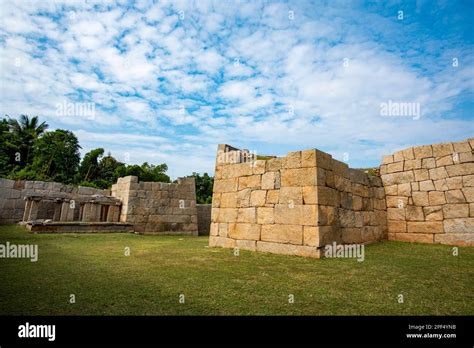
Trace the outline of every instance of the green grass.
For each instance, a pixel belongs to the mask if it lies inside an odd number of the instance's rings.
[[[39,235],[30,234],[22,226],[0,226],[0,244],[39,244],[39,261],[34,263],[26,259],[0,259],[0,314],[17,315],[474,315],[474,248],[459,248],[459,256],[452,256],[452,247],[447,246],[384,242],[366,246],[364,263],[352,259],[315,259],[241,251],[239,256],[234,256],[232,249],[207,248],[207,237],[150,236],[122,234],[79,235],[75,234]],[[76,294],[76,304],[69,304],[69,294]],[[288,304],[288,294],[295,295],[295,304]],[[404,304],[399,304],[396,297],[400,294],[404,295]],[[179,294],[185,294],[185,304],[179,304]],[[124,247],[130,247],[131,256],[124,256]]]

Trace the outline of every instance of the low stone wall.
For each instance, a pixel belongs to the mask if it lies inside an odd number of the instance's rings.
[[[402,241],[428,243],[438,243],[458,245],[474,245],[474,137],[465,141],[412,147],[384,157],[380,170],[387,198],[388,232],[389,239]]]
[[[72,199],[86,198],[95,195],[110,195],[110,190],[103,190],[87,187],[76,187],[54,182],[30,181],[18,181],[0,178],[0,224],[15,223],[22,221],[25,209],[25,197],[37,194],[41,195],[56,194],[61,193],[65,194]],[[43,209],[39,210],[37,214],[37,219],[43,219],[54,214],[54,205],[44,205]]]
[[[134,176],[127,176],[129,177],[119,178],[116,184],[113,185],[111,190],[112,196],[119,198],[122,202],[122,208],[120,221],[130,223],[134,225],[135,232],[144,233],[179,234],[185,234],[198,235],[198,226],[196,205],[195,184],[194,178],[179,178],[177,183],[143,182],[138,182],[138,178]]]
[[[248,157],[248,153],[224,144],[218,146],[212,206],[212,219],[209,246],[235,248],[320,258],[322,246],[333,243],[361,243],[370,242],[386,238],[386,219],[384,193],[380,178],[369,177],[366,173],[348,168],[346,164],[332,159],[330,155],[315,149],[287,153],[286,157],[257,160]]]
[[[198,224],[198,233],[200,236],[203,235],[209,235],[210,233],[211,215],[211,209],[212,205],[210,204],[197,204],[196,206],[197,210]]]

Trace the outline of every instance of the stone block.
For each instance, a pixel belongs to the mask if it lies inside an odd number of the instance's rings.
[[[261,185],[261,175],[251,175],[253,176],[239,177],[238,180],[238,190],[242,190],[248,188],[256,189],[260,189]]]
[[[219,224],[217,223],[211,223],[210,228],[210,236],[218,236],[219,234]]]
[[[446,179],[446,183],[448,188],[451,190],[457,189],[461,189],[463,186],[463,177],[461,176],[457,176],[459,177],[451,177]]]
[[[403,172],[404,164],[402,160],[402,162],[398,162],[392,163],[387,165],[387,173]]]
[[[302,188],[303,198],[304,205],[305,204],[317,204],[317,187],[315,186],[306,186]]]
[[[453,159],[453,155],[452,154],[445,156],[436,158],[436,166],[439,167],[450,165],[454,164]]]
[[[234,248],[236,244],[236,242],[234,239],[217,236],[210,236],[209,239],[209,246],[212,247],[232,248]]]
[[[429,173],[431,181],[432,180],[436,180],[443,179],[448,177],[448,174],[445,167],[441,167],[437,168],[429,169]]]
[[[432,244],[434,241],[434,235],[429,233],[390,233],[389,236],[389,240],[392,240],[404,242],[419,243],[423,243]]]
[[[262,181],[261,188],[265,190],[270,189],[268,190],[273,190],[275,187],[275,172],[267,172],[262,175]]]
[[[471,203],[474,202],[474,187],[464,187],[466,188],[462,188],[462,192],[467,202]]]
[[[387,207],[398,208],[403,208],[407,206],[408,204],[408,199],[407,197],[397,196],[387,196],[386,199],[387,203]]]
[[[449,190],[445,192],[446,198],[446,202],[449,203],[466,203],[466,200],[464,196],[462,191],[458,189],[454,190]]]
[[[419,182],[419,185],[420,191],[434,191],[435,189],[433,182],[434,181],[428,180],[423,181]]]
[[[445,194],[444,192],[434,191],[432,191],[428,193],[429,197],[429,201],[430,205],[441,205],[446,203]]]
[[[429,169],[436,168],[436,162],[435,158],[425,158],[423,159],[422,160],[422,166],[420,166],[424,169]]]
[[[414,206],[409,205],[409,206],[406,207],[406,220],[411,221],[424,221],[425,219],[422,207]]]
[[[444,232],[443,227],[443,222],[433,221],[416,222],[408,221],[407,224],[407,232],[410,233],[442,233]]]
[[[275,224],[271,225],[262,225],[261,236],[261,240],[263,241],[280,243],[284,243],[301,245],[303,241],[303,226],[299,225],[288,225]]]
[[[309,150],[305,150],[301,151],[301,166],[304,167],[315,167],[316,165],[316,151],[315,149],[311,149]]]
[[[266,171],[269,172],[274,171],[278,171],[282,169],[282,162],[283,162],[282,158],[273,158],[266,161]]]
[[[443,219],[443,210],[441,205],[437,206],[431,206],[423,207],[423,211],[425,216],[425,220],[428,221],[442,221]]]
[[[283,187],[280,189],[279,198],[279,203],[282,204],[288,204],[299,205],[303,204],[303,189],[305,188],[299,187]],[[315,187],[313,186],[308,188],[312,188],[315,192]],[[307,204],[311,204],[309,203],[304,203]]]
[[[266,203],[269,204],[275,204],[279,202],[279,190],[269,190],[268,192],[267,190]]]
[[[406,160],[404,164],[404,170],[421,169],[422,167],[422,160],[420,159],[415,159],[411,160]]]
[[[237,193],[235,192],[227,192],[221,194],[220,205],[221,208],[233,208],[237,207]]]
[[[256,224],[244,223],[237,223],[229,225],[229,229],[228,234],[230,238],[242,240],[260,240],[261,226]]]
[[[403,208],[387,208],[387,219],[391,220],[404,221],[406,220],[405,209]]]
[[[300,168],[301,166],[301,151],[298,151],[294,152],[288,152],[287,156],[283,158],[283,168],[289,169],[296,168]]]
[[[392,155],[386,155],[388,156],[383,156],[382,159],[382,164],[389,164],[394,162],[394,156]]]
[[[442,179],[433,181],[436,191],[447,191],[449,188],[447,184],[447,180],[450,178],[446,179]]]
[[[301,256],[305,257],[318,258],[318,259],[322,256],[320,250],[315,247],[310,246],[296,245],[285,244],[269,242],[259,241],[257,243],[257,251],[261,252],[265,252],[278,254],[291,255]]]
[[[255,190],[251,192],[250,201],[250,205],[253,206],[264,206],[266,201],[266,197],[267,191],[265,190]]]
[[[311,186],[316,184],[316,168],[297,168],[295,169],[285,169],[281,170],[281,187],[292,187]]]
[[[275,223],[279,224],[300,225],[302,224],[303,209],[303,205],[276,204],[274,212]]]
[[[407,225],[406,221],[396,221],[388,220],[387,222],[387,226],[389,233],[403,233],[407,231]]]
[[[415,158],[414,155],[414,150],[411,146],[410,148],[403,150],[402,151],[404,159],[405,160],[411,160]]]
[[[469,233],[474,234],[474,218],[458,218],[450,219],[445,216],[445,220],[443,221],[445,233]]]
[[[237,218],[237,209],[233,208],[213,208],[215,209],[219,209],[218,221],[221,222],[226,222],[230,223],[232,222],[236,222]]]
[[[434,239],[435,243],[450,245],[463,246],[474,246],[474,233],[446,233],[442,234],[435,234]]]
[[[474,187],[474,175],[467,175],[462,177],[463,179],[463,187]]]
[[[445,219],[456,218],[460,218],[469,217],[469,204],[447,204],[443,206],[443,215]]]
[[[468,141],[460,141],[462,142],[457,142],[453,143],[454,152],[458,153],[465,152],[470,152],[471,150],[470,146]]]
[[[256,251],[256,241],[252,240],[236,240],[235,247],[243,250]]]
[[[250,199],[252,190],[249,188],[248,188],[238,191],[237,196],[237,206],[240,207],[249,207],[250,205]]]
[[[414,155],[416,159],[420,159],[430,157],[434,156],[433,155],[432,149],[431,145],[427,145],[423,146],[418,146],[413,148],[414,152]]]
[[[260,224],[273,224],[274,222],[274,208],[270,207],[261,207],[257,208],[257,223]]]
[[[470,162],[472,163],[467,163],[457,164],[450,166],[446,166],[447,173],[449,177],[453,177],[463,175],[470,175],[474,173],[474,163]]]
[[[264,160],[254,160],[256,161],[252,162],[253,172],[254,175],[259,175],[265,173],[266,161]]]
[[[385,193],[386,195],[397,196],[398,194],[398,185],[389,185],[384,187]]]
[[[454,151],[453,145],[450,143],[442,143],[438,144],[434,144],[432,145],[433,151],[433,156],[436,157],[442,157],[448,155],[452,155]]]
[[[385,186],[386,185],[390,185],[401,184],[414,181],[415,177],[414,176],[414,172],[412,171],[408,171],[404,172],[394,173],[384,175],[382,176],[382,180]]]
[[[231,179],[227,179],[215,180],[214,185],[213,192],[219,193],[228,192],[233,192],[237,191],[238,185],[238,179],[236,178],[229,178]]]
[[[317,186],[316,204],[324,205],[328,205],[335,206],[339,205],[339,200],[340,198],[336,190],[328,187]]]
[[[317,227],[313,226],[304,226],[303,229],[303,243],[304,245],[313,246],[319,246],[319,231]]]
[[[426,206],[430,205],[429,203],[428,192],[423,192],[419,191],[421,192],[413,192],[412,196],[413,200],[413,204],[417,206]]]
[[[250,207],[248,208],[240,208],[238,209],[237,218],[237,222],[246,223],[256,223],[256,208],[254,207]]]
[[[324,226],[336,224],[337,216],[337,211],[335,207],[331,206],[326,206],[320,205],[317,207],[319,211],[315,212],[313,206],[304,206],[305,210],[304,213],[304,217],[311,216],[308,222],[313,221],[313,226],[316,221],[318,226]],[[308,225],[312,225],[309,222]]]

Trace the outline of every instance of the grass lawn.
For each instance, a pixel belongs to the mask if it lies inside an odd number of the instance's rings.
[[[207,248],[207,237],[149,236],[125,234],[80,235],[76,234],[34,235],[18,225],[0,226],[0,244],[39,244],[39,260],[35,263],[27,259],[0,259],[0,314],[15,315],[474,315],[474,248],[459,248],[459,255],[454,257],[450,246],[385,242],[365,246],[365,262],[358,262],[354,259],[315,259],[241,251],[239,256],[234,256],[232,249]],[[76,304],[69,304],[70,293],[76,296]],[[185,294],[185,304],[179,304],[179,294]],[[404,304],[397,303],[399,293],[404,295]],[[294,294],[294,304],[288,303],[289,294]],[[130,247],[130,256],[123,255],[126,247]]]

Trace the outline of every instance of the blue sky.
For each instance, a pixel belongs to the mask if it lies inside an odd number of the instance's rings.
[[[52,129],[61,128],[75,131],[85,152],[101,146],[126,163],[167,163],[171,177],[189,175],[192,171],[213,173],[217,143],[226,143],[265,155],[285,155],[287,151],[317,147],[354,167],[377,166],[382,155],[413,145],[465,139],[474,135],[474,50],[474,1],[406,1],[402,2],[322,1],[177,1],[167,2],[139,1],[0,1],[0,112],[15,117],[21,114],[38,115],[49,123]],[[418,103],[421,117],[387,117],[381,115],[380,105],[389,101],[400,103]],[[79,113],[67,115],[58,113],[58,105],[77,105],[81,103],[95,103],[95,117]]]

